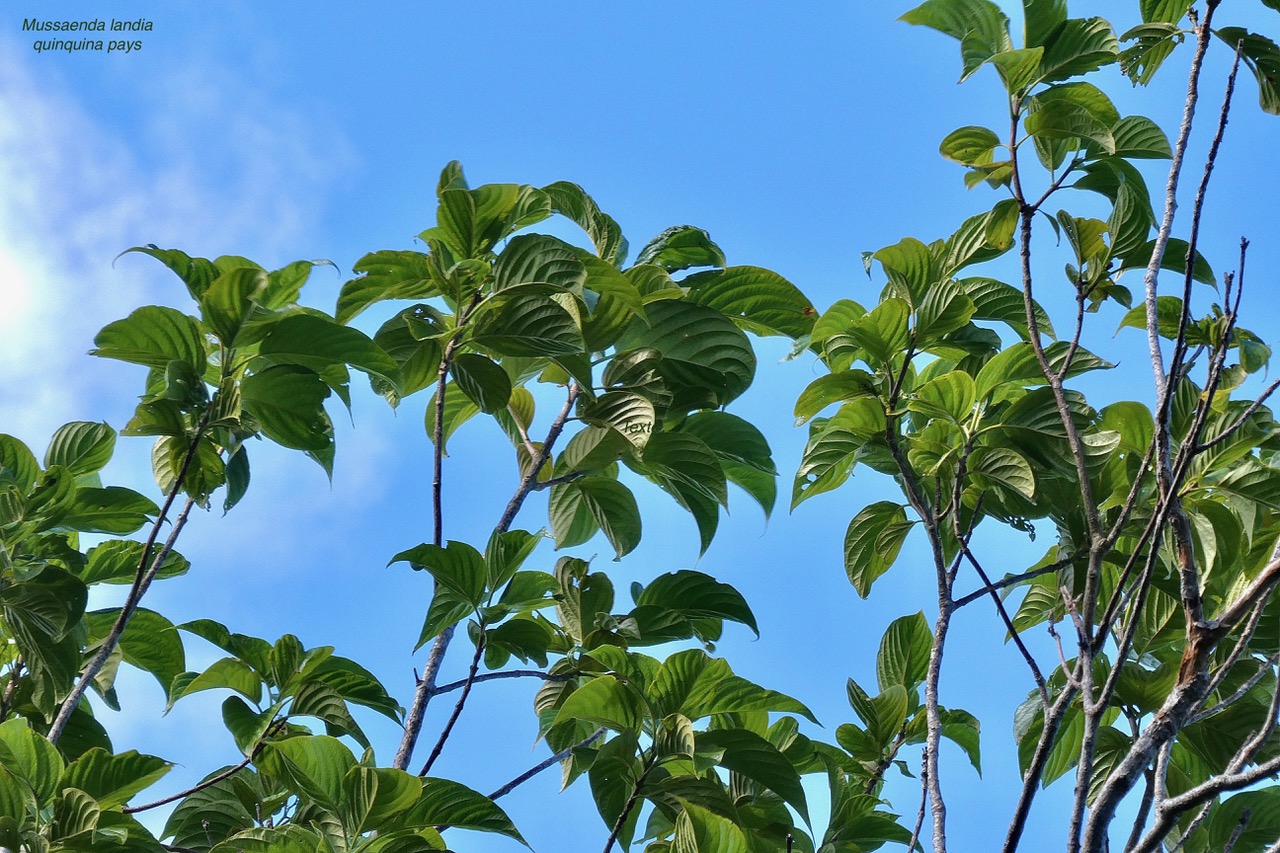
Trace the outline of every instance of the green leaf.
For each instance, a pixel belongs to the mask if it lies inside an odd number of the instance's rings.
[[[437,295],[438,291],[432,281],[428,256],[420,252],[384,250],[364,255],[354,266],[352,270],[360,276],[347,282],[341,288],[335,311],[337,322],[345,324],[375,302],[388,299],[424,299]]]
[[[691,226],[683,225],[666,228],[641,249],[635,261],[636,266],[652,264],[672,273],[691,267],[722,267],[726,264],[723,252],[711,239],[707,231]]]
[[[1173,153],[1167,137],[1161,128],[1152,120],[1142,116],[1130,116],[1121,119],[1112,129],[1115,142],[1115,156],[1130,159],[1170,159]]]
[[[422,794],[418,801],[401,820],[408,826],[447,826],[498,833],[524,843],[523,839],[503,810],[490,799],[465,786],[447,779],[425,778],[422,782]]]
[[[304,796],[329,811],[336,811],[342,799],[344,777],[356,764],[356,760],[348,748],[335,738],[321,735],[311,735],[270,742],[267,748],[283,759],[284,767],[290,779]]]
[[[974,305],[973,320],[985,320],[1002,322],[1017,331],[1022,338],[1028,339],[1030,334],[1026,316],[1024,298],[1021,290],[1009,284],[991,278],[975,277],[959,280],[960,284]],[[1034,303],[1034,313],[1039,331],[1052,339],[1055,335],[1050,319],[1039,303]]]
[[[1185,16],[1194,0],[1140,0],[1139,4],[1143,22],[1158,22],[1178,23]]]
[[[85,567],[79,577],[87,585],[98,583],[127,584],[134,582],[144,550],[144,544],[133,540],[107,540],[89,550]],[[179,554],[171,550],[156,575],[157,579],[173,577],[186,573],[190,566],[189,562]]]
[[[941,734],[962,748],[981,777],[980,740],[980,721],[970,713],[957,709],[942,709],[940,714],[942,723]]]
[[[263,828],[255,826],[245,829],[224,841],[210,848],[210,853],[315,853],[326,848],[324,840],[316,831],[292,824],[288,824],[279,827]]]
[[[40,475],[40,467],[34,455],[24,443],[10,435],[0,433],[0,485],[16,485],[21,492],[27,492],[34,486]]]
[[[602,530],[615,550],[617,560],[632,551],[640,543],[642,528],[639,510],[631,490],[617,481],[597,475],[554,486],[552,490],[550,518],[557,549],[586,541],[597,529]]]
[[[553,210],[565,216],[580,226],[590,238],[599,258],[614,266],[620,266],[627,254],[628,245],[617,222],[610,216],[601,211],[594,200],[578,184],[562,181],[541,188],[549,199]]]
[[[926,675],[933,642],[933,636],[923,612],[898,618],[889,625],[882,638],[876,661],[877,679],[881,692],[896,684],[910,690],[923,682]]]
[[[1054,31],[1067,20],[1067,0],[1023,0],[1024,22],[1024,42],[1029,47],[1042,46]]]
[[[269,282],[267,272],[250,266],[225,271],[211,283],[200,301],[202,315],[206,324],[226,347],[233,347],[246,321],[265,293]]]
[[[295,314],[273,323],[259,346],[259,354],[277,364],[294,364],[310,368],[318,373],[333,365],[348,365],[398,387],[401,373],[396,362],[372,340],[362,332],[313,314]]]
[[[472,353],[466,353],[455,356],[451,366],[452,376],[458,387],[481,411],[488,413],[504,411],[511,396],[512,388],[511,380],[504,369],[485,356]]]
[[[396,828],[398,821],[394,820],[420,800],[424,781],[402,770],[357,766],[349,770],[344,780],[343,815],[344,829],[353,836],[370,831],[378,832]]]
[[[431,335],[421,340],[414,330],[436,331],[435,319],[428,306],[418,305],[404,310],[391,318],[378,329],[373,338],[375,344],[385,351],[398,365],[400,373],[399,389],[375,378],[370,379],[375,391],[381,394],[395,407],[401,399],[433,385],[438,378],[442,351],[441,342]]]
[[[642,720],[641,711],[636,694],[620,680],[612,675],[603,675],[590,680],[569,695],[560,708],[556,718],[556,725],[573,720],[581,720],[593,725],[604,726],[620,732],[638,731]]]
[[[221,272],[213,262],[203,258],[194,258],[179,250],[167,249],[160,249],[152,243],[145,246],[131,248],[120,254],[140,253],[155,258],[176,274],[184,283],[193,299],[199,301],[210,284]]]
[[[706,618],[729,619],[748,626],[759,637],[759,631],[754,615],[743,597],[733,586],[719,582],[708,575],[692,570],[681,570],[659,576],[647,585],[636,599],[637,606],[653,606],[678,613],[689,618]]]
[[[953,131],[944,138],[939,147],[941,155],[945,158],[966,166],[984,166],[992,163],[994,159],[994,150],[1002,144],[999,136],[988,128],[977,126],[966,126]]]
[[[1000,447],[976,447],[968,457],[968,471],[974,478],[974,482],[981,487],[996,485],[1010,489],[1029,501],[1035,498],[1035,480],[1032,469],[1027,459],[1012,450]]]
[[[996,4],[987,0],[926,0],[928,1],[901,16],[901,20],[911,24],[927,26],[960,40],[963,63],[962,82],[995,54],[1012,48],[1008,27],[1009,20]]]
[[[95,473],[101,470],[110,459],[114,451],[116,432],[108,423],[72,422],[61,426],[52,436],[43,462],[46,468],[58,465],[65,468],[77,477]]]
[[[1185,275],[1187,254],[1189,250],[1189,243],[1178,238],[1169,238],[1161,262],[1161,267]],[[1146,267],[1155,249],[1155,242],[1153,239],[1135,250],[1123,260],[1125,269]],[[1204,284],[1217,285],[1216,275],[1205,258],[1197,250],[1193,265],[1193,280]]]
[[[801,425],[833,403],[846,401],[860,397],[874,396],[878,393],[873,376],[865,370],[854,369],[835,372],[820,377],[809,384],[797,399],[794,412],[797,426]]]
[[[166,368],[171,361],[180,361],[190,366],[197,375],[203,375],[207,363],[203,337],[197,320],[174,309],[158,306],[145,306],[136,310],[126,318],[109,324],[101,330],[95,338],[95,347],[89,354],[161,369]]]
[[[232,509],[246,494],[249,483],[250,475],[248,457],[246,449],[242,444],[232,452],[226,463],[225,470],[227,490],[225,495],[223,508],[224,514]]]
[[[1136,84],[1146,85],[1185,35],[1177,23],[1189,8],[1191,0],[1174,0],[1173,4],[1181,7],[1173,21],[1153,21],[1148,18],[1148,23],[1137,26],[1124,33],[1120,40],[1133,43],[1120,52],[1121,70]],[[1165,5],[1163,0],[1155,0],[1154,5]]]
[[[97,826],[101,810],[99,806],[89,794],[71,787],[61,791],[54,806],[53,819],[54,833],[56,840],[63,842],[72,841],[72,843],[83,841],[90,837]]]
[[[807,804],[799,775],[789,759],[772,744],[761,736],[746,730],[723,729],[698,734],[696,740],[698,753],[711,752],[718,754],[718,765],[748,778],[776,794],[795,809],[808,822]]]
[[[59,787],[79,789],[94,798],[102,809],[111,809],[125,804],[137,793],[143,790],[165,775],[173,767],[172,763],[154,756],[143,755],[133,750],[114,755],[99,747],[88,751],[66,767],[59,782]]]
[[[983,399],[994,389],[1005,384],[1016,384],[1026,387],[1046,385],[1047,381],[1036,358],[1031,344],[1027,342],[1018,342],[1007,348],[991,359],[979,370],[975,382],[979,399]],[[1109,369],[1114,366],[1098,357],[1084,348],[1076,349],[1067,376],[1073,376],[1094,370]],[[1045,348],[1045,355],[1051,370],[1057,372],[1070,349],[1066,341],[1058,341]]]
[[[707,271],[691,275],[682,280],[681,285],[689,289],[689,301],[716,309],[732,319],[747,331],[762,335],[781,335],[795,339],[801,338],[812,330],[817,313],[808,298],[790,282],[775,272],[754,266],[735,266],[724,269]]]
[[[728,481],[744,489],[763,509],[767,518],[771,512],[776,499],[776,482],[777,470],[772,458],[772,452],[763,434],[749,422],[725,412],[712,411],[695,413],[683,422],[680,431],[700,438],[719,459]]]
[[[718,525],[719,507],[727,504],[727,478],[718,458],[706,443],[692,434],[663,432],[652,437],[646,446],[640,463],[633,466],[646,477],[657,484],[693,515],[699,530],[702,553],[709,546]]]
[[[118,535],[129,534],[139,529],[160,512],[153,500],[128,488],[114,486],[103,488],[78,488],[59,522],[62,526],[88,533],[98,533]]]
[[[463,600],[477,607],[483,602],[487,575],[487,567],[481,554],[468,544],[451,540],[443,547],[431,544],[423,544],[398,554],[389,561],[388,565],[402,561],[408,562],[416,570],[427,570],[439,584],[450,589]]]
[[[1008,50],[998,53],[991,57],[990,62],[997,70],[1007,91],[1017,97],[1023,96],[1040,78],[1045,50],[1041,45],[1022,49]]]
[[[1238,46],[1244,62],[1253,74],[1259,86],[1259,103],[1264,112],[1274,115],[1280,114],[1280,47],[1268,37],[1254,33],[1239,27],[1224,27],[1213,33],[1234,50]]]
[[[593,294],[596,298],[589,315],[583,322],[583,334],[588,349],[593,352],[602,352],[612,346],[636,318],[644,316],[644,304],[642,295],[630,278],[614,266],[579,249],[579,257],[586,269],[587,275],[584,287],[590,292],[584,295],[589,304]]]
[[[701,648],[675,652],[666,659],[650,682],[646,692],[656,712],[661,716],[679,712],[693,721],[714,715],[761,711],[797,713],[816,723],[816,719],[806,706],[785,694],[764,688],[734,674],[726,661],[709,657]]]
[[[208,838],[226,838],[256,825],[255,813],[249,810],[257,804],[257,798],[253,797],[253,802],[246,804],[238,794],[251,790],[251,780],[256,781],[254,771],[243,771],[234,776],[211,784],[193,793],[182,800],[170,815],[162,831],[162,837],[171,838],[174,845],[205,851],[211,848]],[[221,768],[205,777],[204,783],[230,768]]]
[[[487,313],[476,327],[473,339],[475,343],[500,355],[537,357],[558,356],[581,352],[584,345],[579,327],[573,316],[550,297],[541,293],[515,291],[512,296],[501,298],[493,313]]]
[[[894,297],[883,301],[865,316],[855,322],[848,331],[850,336],[875,359],[873,366],[890,363],[904,352],[909,339],[908,325],[911,312],[910,305],[903,299]]]
[[[250,701],[256,703],[261,700],[263,683],[259,675],[244,662],[236,658],[226,657],[213,663],[201,673],[185,673],[175,678],[170,684],[168,708],[171,708],[179,699],[204,690],[225,688],[233,690],[242,695]]]
[[[43,737],[32,732],[25,719],[14,717],[0,725],[0,765],[29,788],[34,793],[36,801],[43,804],[49,803],[59,790],[58,782],[64,770],[64,763],[56,747]]]
[[[313,371],[302,367],[279,366],[268,368],[245,378],[240,387],[244,407],[255,417],[264,435],[282,446],[307,451],[323,451],[333,444],[333,426],[323,407],[323,401],[330,395],[330,387]]]
[[[308,674],[309,680],[330,686],[347,701],[372,709],[398,723],[405,710],[390,697],[381,683],[369,671],[353,661],[337,655],[331,655],[318,663]]]
[[[972,377],[964,371],[956,370],[944,374],[921,385],[908,400],[907,407],[910,411],[924,415],[929,418],[940,417],[955,423],[965,422],[972,417],[976,399],[976,388]]]
[[[120,640],[120,648],[124,661],[153,675],[167,695],[174,678],[183,672],[186,666],[184,647],[175,627],[167,618],[156,612],[143,608],[139,608],[134,611]],[[113,620],[119,611],[113,609],[108,611]]]
[[[1110,128],[1098,119],[1088,108],[1071,100],[1055,99],[1044,101],[1036,100],[1037,108],[1028,114],[1024,123],[1026,131],[1033,136],[1046,140],[1074,139],[1079,138],[1092,142],[1108,154],[1115,154],[1115,141]]]
[[[914,523],[907,520],[902,506],[896,503],[881,501],[867,506],[853,518],[846,533],[844,551],[846,573],[861,598],[867,598],[874,581],[888,570],[896,559],[904,540]]]
[[[793,484],[792,510],[809,497],[836,489],[848,479],[859,454],[871,438],[883,435],[885,427],[885,416],[882,402],[877,398],[865,397],[848,402],[829,420],[814,430],[804,450],[803,456]]]
[[[575,249],[557,238],[540,234],[529,234],[513,237],[500,253],[494,268],[494,290],[500,290],[521,285],[545,285],[561,290],[580,293],[586,277],[586,270]]]
[[[447,454],[447,442],[457,429],[481,411],[470,398],[462,394],[455,383],[447,383],[445,390],[445,399],[442,423],[441,450]],[[434,393],[425,408],[425,427],[428,438],[435,442],[434,427],[436,413],[436,397]]]
[[[614,429],[639,450],[644,449],[654,431],[657,417],[653,402],[640,394],[628,391],[608,391],[581,406],[580,416],[586,423]]]
[[[873,254],[873,259],[880,262],[893,288],[894,296],[918,306],[936,280],[933,255],[929,248],[918,239],[907,237],[893,245],[882,248]]]
[[[750,853],[750,847],[746,835],[732,820],[691,803],[686,803],[676,819],[673,840],[669,853]]]
[[[646,349],[658,350],[662,355],[660,369],[670,384],[706,387],[716,400],[711,407],[725,405],[743,393],[750,384],[755,373],[756,358],[744,333],[719,311],[676,300],[661,300],[647,306],[648,325],[636,323],[618,344],[619,351]]]
[[[240,696],[229,696],[222,702],[222,714],[224,725],[231,734],[238,749],[247,756],[255,753],[259,744],[272,723],[279,708],[276,704],[261,712],[251,708]]]
[[[1055,29],[1046,41],[1040,74],[1041,81],[1051,83],[1090,73],[1119,60],[1119,45],[1111,26],[1104,18],[1097,17],[1085,19],[1070,19]]]

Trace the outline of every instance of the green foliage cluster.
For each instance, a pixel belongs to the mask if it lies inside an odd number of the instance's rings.
[[[1024,0],[1025,33],[1016,47],[1006,15],[990,0],[929,0],[902,17],[959,40],[963,81],[989,65],[1001,82],[1009,127],[965,126],[945,136],[939,151],[1001,197],[941,241],[907,238],[864,256],[885,282],[874,306],[842,298],[820,314],[798,288],[766,268],[732,265],[703,229],[670,227],[630,257],[620,226],[576,184],[470,186],[456,162],[440,175],[436,224],[419,235],[424,250],[379,250],[360,258],[331,315],[298,302],[315,261],[268,271],[244,257],[198,258],[152,245],[131,250],[157,259],[185,284],[194,312],[149,305],[101,329],[93,354],[148,368],[140,404],[121,434],[155,438],[151,461],[162,502],[100,480],[118,437],[109,424],[74,422],[55,432],[42,461],[14,437],[0,436],[0,716],[0,847],[18,851],[359,851],[391,853],[444,850],[451,827],[523,838],[497,801],[532,773],[487,796],[430,772],[474,686],[494,677],[535,677],[538,731],[567,785],[585,777],[603,823],[604,851],[644,842],[646,853],[848,853],[947,840],[940,738],[952,740],[980,772],[979,718],[940,703],[939,680],[952,614],[988,597],[1035,685],[1014,717],[1023,781],[1005,849],[1017,849],[1036,790],[1074,772],[1076,784],[1067,850],[1105,851],[1119,805],[1140,799],[1124,850],[1265,850],[1280,836],[1280,788],[1256,784],[1276,773],[1280,472],[1275,422],[1263,399],[1244,395],[1272,351],[1237,322],[1244,268],[1218,276],[1197,247],[1203,190],[1182,239],[1154,204],[1143,161],[1172,161],[1167,194],[1174,197],[1187,145],[1144,116],[1123,116],[1092,79],[1110,64],[1144,85],[1183,41],[1191,42],[1193,92],[1212,35],[1256,76],[1264,110],[1280,113],[1280,49],[1263,35],[1211,24],[1219,3],[1141,2],[1142,23],[1120,37],[1103,18],[1071,19],[1064,0]],[[429,574],[432,592],[416,648],[431,647],[408,708],[360,664],[286,634],[272,643],[206,619],[176,625],[140,603],[151,585],[192,569],[174,546],[194,508],[235,507],[250,486],[249,441],[259,438],[307,455],[332,475],[335,446],[328,399],[350,406],[353,369],[395,408],[420,394],[434,471],[432,532],[389,560]],[[544,538],[570,550],[603,533],[619,561],[639,545],[644,527],[632,485],[648,479],[692,516],[705,552],[734,485],[771,513],[778,474],[762,431],[725,409],[751,385],[757,367],[751,336],[782,336],[828,369],[798,395],[794,415],[809,431],[790,506],[844,486],[859,463],[895,479],[902,499],[865,505],[849,522],[843,553],[847,578],[864,599],[893,567],[909,535],[926,540],[937,579],[936,620],[918,612],[891,623],[876,654],[876,688],[847,680],[851,717],[827,744],[801,730],[814,716],[801,701],[742,678],[714,651],[728,621],[758,630],[751,608],[734,586],[695,570],[660,573],[619,604],[609,570],[570,554],[545,567],[533,554]],[[207,689],[224,692],[223,720],[243,758],[174,797],[135,803],[172,765],[158,757],[115,751],[86,694],[118,710],[114,681],[122,663],[152,674],[173,704]],[[442,487],[448,438],[480,417],[493,418],[509,441],[517,485],[484,546],[446,539]],[[1114,307],[1150,340],[1156,403],[1090,404],[1075,378],[1115,367],[1081,343],[1087,321]],[[971,545],[979,526],[1054,533],[1037,564],[993,577]],[[1076,310],[1055,323],[1035,295],[1044,288],[1035,225],[1046,225],[1067,255],[1064,283]],[[886,775],[918,757],[923,796],[917,821],[903,821],[882,798]],[[453,691],[460,697],[420,772],[410,772],[427,704]],[[373,712],[405,726],[394,761],[376,755],[358,719]],[[440,686],[439,669],[460,625],[473,657],[464,681]],[[1043,665],[1020,636],[1042,625],[1058,640],[1062,660]],[[201,672],[188,671],[183,637],[197,637],[225,654]],[[546,526],[536,532],[515,526],[528,496],[548,491]],[[580,226],[589,248],[529,229],[555,216]],[[123,606],[87,611],[90,588],[101,583],[128,587]],[[813,829],[806,775],[826,780],[828,823]],[[1017,260],[1014,282],[974,270],[1011,253]],[[1049,207],[1083,192],[1104,219]],[[134,815],[177,803],[163,829],[154,833]],[[371,336],[349,325],[359,314],[393,309]],[[975,592],[958,591],[962,568],[979,578]],[[1144,276],[1140,295],[1120,280],[1133,270]]]

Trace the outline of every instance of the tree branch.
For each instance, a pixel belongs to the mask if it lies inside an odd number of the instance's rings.
[[[570,757],[573,753],[590,745],[597,740],[606,732],[606,728],[601,727],[585,739],[551,756],[518,776],[488,795],[489,799],[495,800],[509,793],[517,787],[552,766]]]
[[[476,680],[478,669],[485,645],[484,625],[481,624],[475,651],[470,666],[468,675],[463,684],[460,695],[437,741],[418,775],[425,777],[429,772],[441,753],[461,713],[467,699]]]
[[[990,594],[998,591],[1064,568],[1072,563],[1075,557],[1059,560],[1047,565],[1013,575],[1009,575],[998,581],[991,582],[955,600],[954,608],[958,609]]]
[[[1001,619],[1027,664],[1040,695],[1043,707],[1047,710],[1051,703],[1046,682],[1034,658],[1022,640],[1020,634],[1006,610],[994,584],[990,580],[983,568],[972,553],[967,544],[963,544],[962,550],[966,558],[979,575],[991,597]]]
[[[153,559],[148,560],[160,529],[181,488],[182,482],[195,456],[203,428],[199,428],[190,446],[148,539],[129,593],[109,633],[69,694],[60,707],[47,735],[51,743],[57,742],[88,687],[105,666],[118,644],[143,596],[171,551],[187,521],[196,499],[189,498],[175,520],[171,533]]]
[[[405,732],[393,765],[397,770],[407,768],[420,733],[427,706],[436,691],[435,685],[444,656],[454,634],[455,626],[449,626],[436,637],[429,654],[422,678],[418,681],[413,702],[405,723]],[[535,483],[539,471],[551,456],[556,441],[562,432],[579,394],[577,383],[570,383],[565,404],[550,426],[543,445],[534,456],[529,467],[504,511],[495,530],[499,533],[507,532]],[[438,458],[441,445],[437,444],[435,450]],[[437,531],[437,545],[441,537]]]
[[[124,814],[134,814],[163,806],[182,799],[232,777],[249,766],[252,761],[252,756],[246,758],[241,762],[185,790],[156,801],[136,806],[127,806],[122,809]]]
[[[1166,407],[1169,390],[1160,343],[1158,324],[1158,296],[1157,281],[1177,209],[1177,191],[1197,105],[1199,79],[1210,37],[1209,25],[1218,1],[1210,0],[1203,22],[1197,28],[1197,41],[1189,72],[1188,86],[1179,134],[1172,151],[1172,159],[1166,184],[1165,207],[1162,219],[1144,277],[1144,300],[1146,312],[1148,345],[1157,394],[1157,409],[1162,411]]]
[[[494,680],[527,677],[539,678],[544,681],[558,682],[572,680],[578,673],[568,673],[560,674],[544,672],[539,670],[507,670],[503,671],[479,674],[472,678],[466,678],[435,687],[433,697],[464,688],[469,684],[476,684]]]

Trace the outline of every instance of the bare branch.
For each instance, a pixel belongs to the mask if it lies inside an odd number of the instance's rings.
[[[558,752],[518,776],[488,795],[489,799],[495,800],[504,796],[516,788],[548,768],[568,758],[575,752],[589,746],[597,740],[607,731],[602,726],[585,739]]]
[[[1210,1],[1203,21],[1197,28],[1196,46],[1189,71],[1188,86],[1179,134],[1172,151],[1172,159],[1166,184],[1165,207],[1162,219],[1144,277],[1144,286],[1148,344],[1157,395],[1157,409],[1163,411],[1170,395],[1160,343],[1158,326],[1157,287],[1158,275],[1171,232],[1177,208],[1177,190],[1193,123],[1199,93],[1198,89],[1201,70],[1210,39],[1210,22],[1217,4]]]
[[[1040,782],[1059,727],[1076,694],[1076,689],[1068,684],[1045,715],[1043,728],[1030,764],[1024,775],[1021,793],[1002,848],[1002,853],[1013,853],[1018,849],[1032,803],[1040,787]]]
[[[467,677],[464,682],[460,695],[437,741],[418,775],[426,777],[441,753],[460,715],[476,679],[479,666],[485,645],[484,626],[482,622],[481,629]]]
[[[109,633],[69,694],[60,707],[47,736],[50,742],[57,743],[80,700],[89,686],[106,665],[147,589],[169,555],[187,521],[195,502],[194,498],[189,498],[175,520],[170,536],[148,564],[147,559],[150,550],[180,488],[184,476],[194,457],[199,438],[193,440],[188,453],[154,525],[129,594]]]
[[[554,682],[568,681],[575,677],[577,673],[565,673],[561,674],[544,672],[539,670],[506,670],[502,671],[479,674],[469,679],[465,678],[436,687],[433,692],[433,697],[464,688],[469,683],[475,684],[495,680],[528,677]]]
[[[253,756],[245,758],[242,762],[200,782],[192,787],[156,801],[136,806],[127,806],[122,809],[124,814],[134,814],[163,806],[175,802],[230,778],[249,766]]]
[[[435,686],[445,653],[454,635],[455,627],[450,625],[436,637],[429,654],[422,678],[418,682],[410,711],[406,718],[405,731],[393,765],[396,769],[406,769],[420,733],[427,706],[435,692]],[[574,383],[569,386],[565,404],[551,424],[542,446],[534,456],[529,467],[504,511],[495,530],[499,533],[507,532],[535,483],[538,472],[551,456],[556,441],[562,432],[579,393],[578,385]],[[440,445],[436,444],[436,454],[440,453]],[[437,536],[437,545],[442,537]]]
[[[999,590],[1057,571],[1071,564],[1075,558],[1071,557],[1056,561],[1047,565],[1016,574],[1007,576],[998,581],[988,582],[982,587],[957,599],[954,604],[955,610],[960,608]]]
[[[928,776],[928,757],[926,753],[922,756],[921,767],[921,799],[917,817],[911,837],[907,846],[908,853],[915,851],[922,830],[928,804],[929,791]]]
[[[1015,644],[1028,666],[1041,697],[1042,704],[1047,713],[1050,702],[1050,698],[1046,682],[1034,658],[1022,640],[1020,635],[996,590],[997,588],[990,580],[983,568],[973,555],[967,544],[962,546],[963,554],[979,575],[991,597],[1000,616]]]

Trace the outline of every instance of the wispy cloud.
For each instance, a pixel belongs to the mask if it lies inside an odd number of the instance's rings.
[[[0,247],[0,429],[38,444],[59,424],[72,418],[118,418],[126,414],[135,387],[113,387],[122,374],[83,356],[98,328],[149,300],[182,305],[181,287],[160,266],[129,258],[112,267],[112,259],[124,248],[148,241],[198,254],[242,253],[269,263],[308,254],[294,243],[316,227],[326,191],[355,158],[339,131],[272,99],[233,70],[195,62],[176,68],[147,91],[143,117],[124,127],[96,110],[45,65],[40,71],[15,44],[0,42]]]

